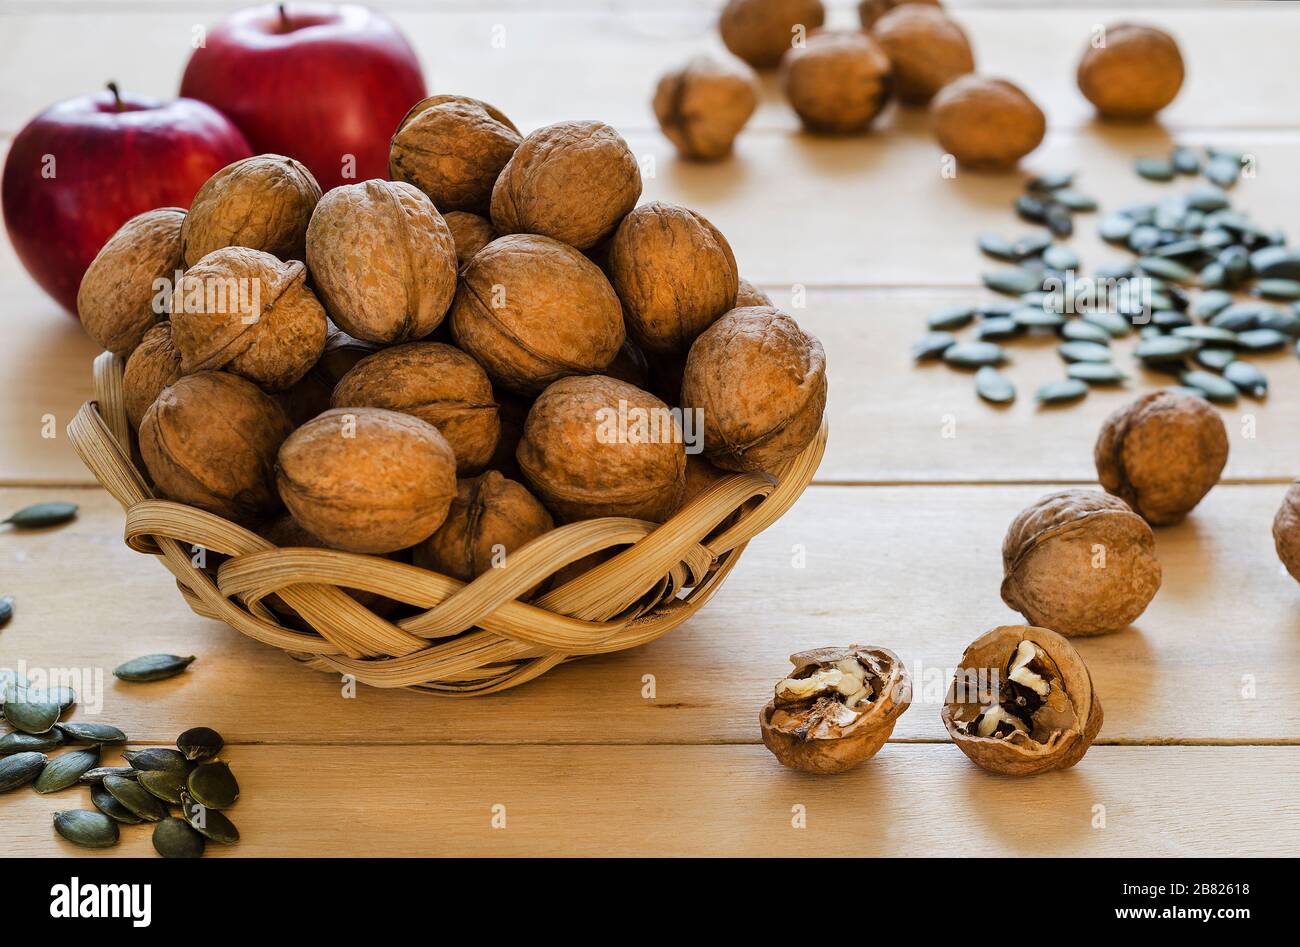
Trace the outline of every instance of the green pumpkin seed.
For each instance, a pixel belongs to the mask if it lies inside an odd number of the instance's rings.
[[[1202,392],[1209,401],[1220,403],[1234,403],[1239,395],[1236,386],[1222,377],[1213,373],[1200,370],[1191,370],[1182,373],[1179,380],[1184,386],[1196,389]]]
[[[1013,317],[994,317],[984,319],[980,324],[976,333],[978,339],[988,341],[1009,338],[1019,334],[1021,327]]]
[[[1300,312],[1284,310],[1274,310],[1261,314],[1258,324],[1258,328],[1264,328],[1273,329],[1289,336],[1300,336]]]
[[[1017,258],[1023,260],[1041,255],[1052,243],[1051,236],[1041,233],[1033,233],[1018,239],[1013,246]]]
[[[1175,240],[1156,247],[1152,252],[1153,256],[1168,258],[1196,255],[1204,251],[1200,239],[1193,238],[1183,240]]]
[[[991,365],[999,365],[1006,361],[1006,353],[998,344],[987,342],[960,342],[947,348],[943,354],[944,361],[955,366],[967,368],[975,368]]]
[[[1236,183],[1240,175],[1241,166],[1239,162],[1226,158],[1214,158],[1204,168],[1205,177],[1212,183],[1221,188],[1230,188]]]
[[[1054,329],[1062,326],[1066,321],[1065,317],[1058,313],[1046,311],[1040,307],[1034,306],[1022,306],[1014,311],[1011,317],[1021,329],[1050,328]]]
[[[1201,169],[1201,159],[1195,150],[1185,146],[1177,146],[1171,154],[1170,160],[1176,172],[1183,174],[1197,174]]]
[[[1199,275],[1199,283],[1204,288],[1220,288],[1227,285],[1227,278],[1225,268],[1219,262],[1212,262],[1201,269]]]
[[[1102,345],[1108,346],[1112,337],[1105,329],[1082,320],[1071,320],[1062,327],[1061,334],[1066,340],[1091,342]]]
[[[1223,189],[1207,183],[1198,183],[1189,189],[1183,196],[1189,208],[1206,213],[1211,213],[1223,210],[1229,206],[1229,199]]]
[[[949,332],[935,332],[928,333],[912,345],[912,357],[918,361],[934,360],[940,357],[947,348],[956,343],[956,336]]]
[[[48,758],[43,752],[20,752],[0,759],[0,793],[9,792],[35,780],[47,764]]]
[[[67,712],[77,701],[77,696],[75,691],[70,687],[61,686],[52,688],[48,692],[47,698],[58,703],[60,708],[61,714]]]
[[[1135,162],[1135,169],[1138,175],[1146,179],[1156,181],[1168,181],[1173,179],[1175,172],[1172,162],[1166,158],[1142,157]]]
[[[220,734],[211,728],[203,727],[197,727],[186,731],[177,738],[177,747],[187,760],[194,761],[209,759],[216,756],[224,745],[224,741]]]
[[[33,735],[18,731],[8,733],[0,738],[0,756],[21,752],[42,752],[57,748],[63,743],[63,734],[56,728],[45,733]]]
[[[57,729],[61,730],[68,742],[84,742],[113,745],[125,743],[127,738],[124,732],[114,726],[106,724],[89,722],[65,722],[57,725]]]
[[[1268,393],[1268,382],[1266,377],[1255,365],[1242,361],[1235,361],[1228,364],[1223,370],[1223,376],[1243,393],[1256,398],[1262,398]]]
[[[124,806],[100,784],[92,784],[90,794],[92,804],[100,811],[116,822],[123,824],[133,825],[142,824],[144,820],[138,817]]]
[[[999,235],[991,233],[981,233],[977,239],[977,245],[982,252],[991,257],[1010,262],[1016,262],[1019,258],[1011,241]]]
[[[1131,322],[1118,314],[1104,311],[1086,313],[1081,317],[1085,322],[1097,326],[1113,338],[1125,337],[1131,333],[1133,327]]]
[[[15,600],[13,596],[2,596],[0,599],[0,628],[5,627],[13,617]]]
[[[181,673],[195,660],[195,656],[183,657],[165,654],[153,654],[133,659],[117,666],[112,673],[121,680],[131,682],[151,682],[169,678]]]
[[[150,747],[140,750],[125,750],[122,754],[132,768],[138,771],[172,771],[187,775],[191,765],[179,750],[159,747]]]
[[[134,780],[113,776],[106,776],[102,783],[103,787],[128,810],[141,819],[151,822],[156,822],[167,816],[167,810],[162,802],[143,788]]]
[[[1194,354],[1195,361],[1203,367],[1217,371],[1222,371],[1237,358],[1234,352],[1230,349],[1214,348],[1202,348]]]
[[[1075,176],[1074,172],[1057,171],[1059,172],[1046,172],[1030,179],[1026,186],[1028,190],[1037,191],[1056,191],[1070,186],[1073,182]]]
[[[1108,346],[1086,341],[1068,341],[1058,346],[1057,352],[1066,362],[1108,362],[1112,358],[1112,354]]]
[[[1233,331],[1217,327],[1205,325],[1189,325],[1177,327],[1172,330],[1174,336],[1210,344],[1233,345],[1237,344],[1238,335]]]
[[[183,819],[168,817],[155,825],[152,837],[153,846],[158,853],[165,858],[197,858],[202,856],[205,846],[205,839]]]
[[[31,505],[19,510],[3,521],[0,524],[8,524],[20,529],[29,529],[42,528],[61,524],[69,521],[75,517],[78,508],[76,504],[64,502],[46,502]]]
[[[1091,212],[1098,210],[1098,202],[1092,197],[1072,189],[1063,189],[1053,193],[1053,200],[1074,212]]]
[[[117,844],[119,837],[118,823],[101,812],[88,810],[73,810],[54,813],[53,824],[58,834],[71,843],[86,848],[106,848]]]
[[[79,783],[94,785],[101,784],[104,778],[108,776],[118,776],[123,778],[134,779],[138,776],[138,772],[129,767],[108,766],[94,768],[81,775]]]
[[[1099,235],[1105,240],[1111,242],[1123,242],[1128,240],[1136,226],[1135,221],[1130,217],[1120,214],[1112,214],[1102,219],[1098,226]]]
[[[974,308],[969,306],[957,306],[945,308],[931,315],[927,320],[928,328],[935,331],[946,331],[959,329],[969,324],[974,318],[976,313]]]
[[[31,734],[41,734],[49,732],[58,720],[62,709],[58,702],[49,700],[45,695],[26,689],[20,689],[14,696],[6,700],[4,707],[5,720],[16,729]]]
[[[1258,327],[1262,313],[1260,306],[1248,304],[1235,304],[1227,307],[1211,318],[1209,323],[1212,327],[1227,329],[1238,333]]]
[[[1012,296],[1019,296],[1025,293],[1042,289],[1042,277],[1023,268],[1016,269],[1007,269],[983,274],[982,278],[985,286],[996,292]]]
[[[194,801],[210,809],[226,809],[234,805],[239,795],[239,786],[228,765],[218,760],[200,764],[189,775],[186,785],[187,792]],[[977,388],[979,384],[979,373],[977,373]]]
[[[1193,308],[1194,315],[1202,319],[1209,319],[1217,315],[1233,303],[1231,294],[1221,290],[1210,290],[1200,294]]]
[[[202,806],[185,794],[182,799],[182,812],[187,823],[207,839],[222,844],[235,844],[240,840],[239,832],[232,822],[220,811]]]
[[[91,748],[67,752],[49,761],[33,784],[35,791],[42,794],[60,791],[76,784],[84,773],[97,766],[100,760],[100,747],[96,745]]]
[[[1300,248],[1290,248],[1283,246],[1268,246],[1255,251],[1250,255],[1249,262],[1254,273],[1262,279],[1279,279],[1300,280]]]
[[[139,774],[137,780],[139,784],[152,794],[163,801],[178,805],[181,800],[180,796],[182,789],[186,784],[186,778],[184,774],[172,771],[147,771]]]
[[[1273,329],[1261,329],[1249,330],[1238,334],[1237,341],[1239,347],[1252,351],[1265,351],[1277,349],[1286,344],[1287,339],[1284,334]]]
[[[1052,245],[1043,252],[1043,262],[1052,269],[1060,271],[1070,271],[1078,268],[1080,264],[1079,256],[1070,248],[1060,245]]]
[[[982,399],[997,404],[1004,404],[1013,401],[1015,397],[1015,389],[1013,383],[1002,373],[990,366],[984,366],[977,371],[975,377],[975,384],[977,392]],[[200,798],[196,792],[195,797]]]
[[[1040,387],[1036,393],[1036,399],[1042,404],[1058,404],[1077,401],[1087,395],[1088,387],[1084,380],[1070,378],[1063,380],[1048,383]],[[1083,364],[1096,364],[1094,363],[1079,363]]]
[[[1143,256],[1137,262],[1138,267],[1144,272],[1177,283],[1194,284],[1197,278],[1195,272],[1188,267],[1174,260],[1156,256]]]
[[[1199,343],[1192,340],[1169,336],[1159,336],[1140,340],[1134,351],[1135,358],[1147,363],[1157,363],[1183,360],[1199,348]]]
[[[1287,279],[1273,278],[1267,278],[1257,281],[1253,288],[1255,294],[1264,298],[1290,301],[1300,299],[1300,281]]]
[[[1138,225],[1130,235],[1127,242],[1130,249],[1139,254],[1147,253],[1159,245],[1164,238],[1164,234],[1158,227],[1151,225]]]
[[[983,302],[974,308],[976,313],[982,317],[995,317],[1011,315],[1017,307],[1017,303],[1011,300],[997,299]]]

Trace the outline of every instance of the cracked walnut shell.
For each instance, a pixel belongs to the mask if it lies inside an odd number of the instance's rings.
[[[719,30],[724,43],[731,52],[755,68],[762,69],[776,66],[795,41],[804,38],[824,23],[825,11],[821,0],[729,0],[720,15]]]
[[[653,395],[613,378],[598,375],[565,378],[550,385],[532,405],[517,453],[519,466],[530,486],[558,519],[564,522],[604,516],[622,516],[661,522],[677,509],[685,484],[686,455],[679,421],[666,405]]]
[[[157,490],[168,499],[194,506],[247,526],[279,509],[273,474],[276,453],[291,430],[289,420],[276,402],[246,379],[222,372],[202,372],[184,376],[163,390],[145,413],[139,428],[140,454]]]
[[[642,350],[651,355],[686,352],[699,334],[732,308],[738,292],[738,276],[735,258],[726,238],[710,222],[696,212],[679,206],[653,202],[641,205],[626,216],[616,232],[610,247],[608,273],[622,305],[627,331]]]
[[[303,528],[333,548],[360,553],[387,553],[413,546],[434,532],[443,523],[456,490],[454,453],[443,436],[431,425],[411,415],[376,408],[356,407],[329,410],[292,433],[280,448],[275,468],[277,489],[293,517]]]
[[[770,306],[731,310],[697,338],[687,358],[681,389],[682,408],[702,411],[705,456],[715,465],[733,471],[774,473],[782,464],[802,451],[819,432],[827,391],[824,350],[816,338],[802,331],[791,317]]]
[[[1079,89],[1103,116],[1127,120],[1149,118],[1165,107],[1177,96],[1184,78],[1184,65],[1177,43],[1168,33],[1153,27],[1130,24],[1117,24],[1106,28],[1096,41],[1101,45],[1090,45],[1079,62],[1077,77]]]
[[[237,161],[216,172],[196,193],[180,233],[185,266],[192,266],[209,253],[223,247],[238,246],[264,251],[284,260],[305,261],[305,242],[308,223],[321,196],[321,189],[308,169],[298,161],[281,155],[264,154]]]
[[[444,436],[455,454],[458,476],[480,472],[492,457],[500,431],[497,408],[489,380],[482,368],[472,357],[451,346],[435,342],[414,342],[381,350],[361,360],[339,381],[332,394],[331,407],[375,407],[410,414],[432,424]]]
[[[501,234],[525,233],[542,234],[581,250],[590,248],[612,232],[627,213],[634,208],[643,186],[637,161],[624,140],[612,127],[597,121],[573,121],[544,126],[526,137],[502,170],[492,191],[490,220]]]
[[[599,268],[573,247],[541,235],[515,234],[499,238],[480,251],[465,268],[451,310],[451,330],[457,344],[481,363],[495,383],[522,394],[536,394],[556,379],[569,375],[597,373],[613,362],[626,337],[619,299]]]
[[[1117,495],[1153,526],[1178,524],[1218,482],[1227,459],[1229,447],[1225,426],[1218,412],[1201,397],[1163,390],[1148,393],[1112,413],[1103,424],[1093,453],[1101,485],[1110,493]]]
[[[455,95],[436,95],[423,99],[411,108],[398,126],[391,140],[389,175],[393,180],[409,182],[427,195],[440,212],[463,211],[485,214],[488,210],[495,180],[522,140],[518,129],[505,115],[491,105],[473,98]]]
[[[163,390],[182,377],[181,356],[172,343],[170,322],[163,322],[150,329],[128,359],[124,369],[122,381],[123,401],[127,416],[133,428],[138,431],[145,413]]]
[[[733,61],[724,62],[707,55],[693,57],[683,68],[665,75],[659,80],[652,103],[660,128],[683,158],[707,161],[718,160],[730,154],[736,137],[748,121],[758,105],[758,83],[755,75],[748,67]]]
[[[271,392],[288,389],[306,374],[323,352],[327,330],[326,314],[312,292],[305,286],[306,270],[300,261],[283,262],[262,251],[232,246],[213,251],[190,268],[177,286],[171,302],[172,341],[182,358],[182,370],[187,374],[199,371],[223,369],[252,380]]]
[[[973,52],[964,30],[937,7],[908,3],[897,7],[879,19],[871,33],[888,56],[891,64],[894,92],[902,102],[912,105],[923,105],[929,102],[940,89],[957,77],[972,72],[975,67]]]
[[[885,106],[892,89],[891,66],[887,55],[876,41],[866,34],[854,31],[826,31],[812,35],[804,46],[791,49],[781,62],[781,80],[786,96],[806,129],[818,133],[845,134],[864,131]]]
[[[1300,582],[1300,480],[1289,487],[1275,516],[1272,529],[1276,550],[1279,558],[1291,576]]]
[[[1047,495],[1021,512],[1012,523],[1003,542],[1004,577],[1000,592],[1005,603],[1035,625],[1051,627],[1064,636],[1088,636],[1120,630],[1138,619],[1161,586],[1162,571],[1154,551],[1154,537],[1149,525],[1121,500],[1096,490],[1067,490]]]
[[[1024,776],[1071,767],[1081,759],[1095,739],[1103,723],[1103,712],[1087,667],[1074,647],[1062,636],[1046,628],[1016,625],[997,627],[974,641],[964,653],[940,715],[954,742],[977,766],[1007,776]]]
[[[1041,110],[1020,88],[1005,80],[967,74],[951,81],[935,95],[930,108],[935,132],[942,147],[962,164],[977,169],[1002,170],[1012,167],[1025,155],[1037,148],[1045,135],[1046,121]]]
[[[77,313],[85,330],[98,345],[120,356],[129,355],[153,326],[166,315],[166,296],[159,297],[159,285],[169,286],[182,267],[180,234],[186,214],[180,208],[160,208],[132,217],[103,245],[82,277],[77,296]]]
[[[845,772],[876,754],[892,734],[897,719],[910,705],[911,687],[908,671],[894,652],[880,647],[851,645],[847,648],[827,647],[790,655],[794,671],[776,684],[774,697],[759,714],[763,742],[782,764],[805,773],[831,774]]]
[[[402,182],[371,180],[332,189],[320,202],[307,230],[307,260],[316,288],[331,318],[344,331],[357,338],[389,345],[429,336],[443,320],[456,290],[457,263],[455,245],[450,230],[430,199],[412,185]]]

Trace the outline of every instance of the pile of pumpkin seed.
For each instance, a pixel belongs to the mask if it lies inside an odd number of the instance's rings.
[[[1135,169],[1145,179],[1164,182],[1204,175],[1186,190],[1154,201],[1122,208],[1101,218],[1098,233],[1110,244],[1131,253],[1129,258],[1097,268],[1086,285],[1093,295],[1061,305],[1061,292],[1045,292],[1077,280],[1081,260],[1061,239],[1074,233],[1074,215],[1098,210],[1097,202],[1074,188],[1074,173],[1055,173],[1032,178],[1014,205],[1019,218],[1046,228],[1012,240],[986,232],[977,241],[986,256],[1014,265],[983,274],[984,285],[1007,299],[946,308],[929,316],[928,332],[912,346],[917,361],[940,360],[956,368],[974,369],[978,395],[992,403],[1009,403],[1017,396],[1013,381],[999,368],[1010,361],[1005,344],[1032,335],[1055,334],[1066,377],[1040,387],[1036,399],[1047,405],[1083,399],[1091,386],[1120,384],[1129,378],[1114,362],[1112,340],[1139,332],[1133,355],[1144,368],[1171,376],[1171,387],[1221,403],[1234,403],[1240,393],[1260,399],[1269,391],[1265,374],[1240,356],[1300,346],[1300,248],[1289,248],[1281,231],[1265,229],[1231,206],[1228,191],[1240,177],[1248,156],[1224,149],[1178,146],[1168,157],[1139,159]],[[955,333],[973,324],[974,340],[960,340]],[[1144,285],[1150,295],[1113,290]]]
[[[68,842],[87,848],[106,848],[118,844],[121,825],[153,824],[153,847],[165,858],[196,858],[203,854],[207,840],[228,845],[238,841],[239,833],[224,813],[239,797],[239,786],[227,763],[217,756],[225,743],[219,733],[204,726],[187,730],[178,737],[175,748],[149,747],[121,751],[126,765],[101,765],[102,748],[126,745],[128,736],[119,728],[105,723],[61,721],[76,703],[76,692],[66,687],[38,691],[9,670],[0,670],[0,710],[12,731],[0,736],[0,794],[30,785],[41,794],[60,792],[79,786],[88,787],[91,807],[55,812],[53,829]],[[180,672],[195,659],[153,654],[121,665],[114,673],[125,681],[157,680]],[[62,749],[54,758],[47,753]],[[176,806],[182,817],[171,814]]]

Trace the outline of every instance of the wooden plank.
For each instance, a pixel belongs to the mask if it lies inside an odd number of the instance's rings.
[[[812,777],[782,769],[762,747],[233,747],[225,754],[242,785],[241,801],[228,813],[242,834],[238,846],[208,845],[213,856],[655,855],[660,856],[1229,856],[1290,855],[1300,846],[1300,808],[1279,789],[1300,781],[1300,751],[1295,748],[1094,747],[1075,769],[1018,780],[995,777],[976,768],[951,745],[889,745],[862,767],[838,778]],[[80,850],[56,837],[50,825],[52,812],[89,804],[87,790],[80,787],[47,797],[23,789],[0,799],[5,815],[7,855],[152,856],[149,826],[123,826],[121,844],[103,853]]]
[[[83,505],[76,522],[44,533],[0,535],[0,593],[17,596],[16,617],[0,637],[0,667],[23,660],[33,671],[83,670],[81,716],[116,723],[135,739],[166,742],[187,725],[213,725],[234,742],[369,743],[756,743],[758,712],[794,650],[850,641],[888,646],[900,654],[915,677],[915,700],[893,735],[902,740],[944,740],[938,711],[954,665],[967,643],[992,626],[1018,620],[999,600],[1001,540],[1012,517],[1051,487],[812,487],[786,517],[754,541],[714,601],[688,624],[646,648],[570,663],[528,685],[491,697],[455,701],[362,686],[352,698],[335,677],[312,671],[220,624],[189,614],[163,567],[131,552],[121,543],[122,513],[100,491],[0,491],[0,509],[11,509],[41,498],[70,497]],[[1213,491],[1187,523],[1156,534],[1165,585],[1133,629],[1079,642],[1107,712],[1101,742],[1300,742],[1300,709],[1294,697],[1300,662],[1295,645],[1300,588],[1278,565],[1269,530],[1282,486],[1222,486]],[[200,656],[195,666],[177,679],[148,685],[124,685],[108,673],[122,660],[156,651]]]

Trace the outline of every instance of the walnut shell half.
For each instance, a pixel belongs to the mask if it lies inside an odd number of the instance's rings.
[[[881,647],[852,645],[846,648],[827,647],[790,655],[794,671],[776,684],[774,697],[760,712],[760,725],[763,742],[783,765],[808,773],[831,774],[849,770],[877,753],[892,733],[897,719],[910,705],[911,683],[906,667],[894,652]]]
[[[1011,168],[1025,155],[1037,148],[1045,135],[1046,119],[1041,110],[1019,87],[1005,80],[966,74],[948,83],[935,95],[930,107],[934,129],[942,147],[962,164],[976,169],[1003,170]]]
[[[1002,775],[1023,776],[1075,766],[1094,741],[1103,723],[1103,711],[1086,664],[1070,642],[1055,632],[1041,627],[1014,625],[995,628],[973,642],[964,652],[940,716],[957,746],[980,767]]]
[[[1093,452],[1100,482],[1107,491],[1122,498],[1132,509],[1154,526],[1179,523],[1218,482],[1227,459],[1229,447],[1225,426],[1218,412],[1204,398],[1161,389],[1142,396],[1111,414],[1104,422]]]
[[[786,96],[807,130],[820,133],[845,134],[864,131],[881,112],[891,94],[892,82],[889,58],[877,42],[866,34],[854,31],[826,31],[812,35],[805,45],[791,49],[781,62],[781,79]]]
[[[1131,24],[1117,24],[1106,28],[1097,40],[1104,45],[1089,45],[1078,66],[1077,81],[1081,91],[1104,117],[1132,120],[1149,118],[1166,106],[1177,96],[1184,78],[1184,64],[1176,41],[1167,33],[1154,27]]]
[[[749,68],[734,61],[725,62],[702,54],[693,58],[683,67],[665,75],[659,80],[652,103],[660,128],[683,158],[706,161],[718,160],[730,154],[736,137],[748,121],[758,105],[758,86],[756,76]]]
[[[1277,512],[1273,524],[1273,535],[1277,552],[1279,558],[1293,578],[1300,583],[1300,480],[1289,487]]]
[[[1004,577],[1000,592],[1005,603],[1033,624],[1052,627],[1065,636],[1088,636],[1120,630],[1138,619],[1161,586],[1162,571],[1154,550],[1154,537],[1149,525],[1120,499],[1094,490],[1067,490],[1045,496],[1021,512],[1012,523],[1003,542]]]

